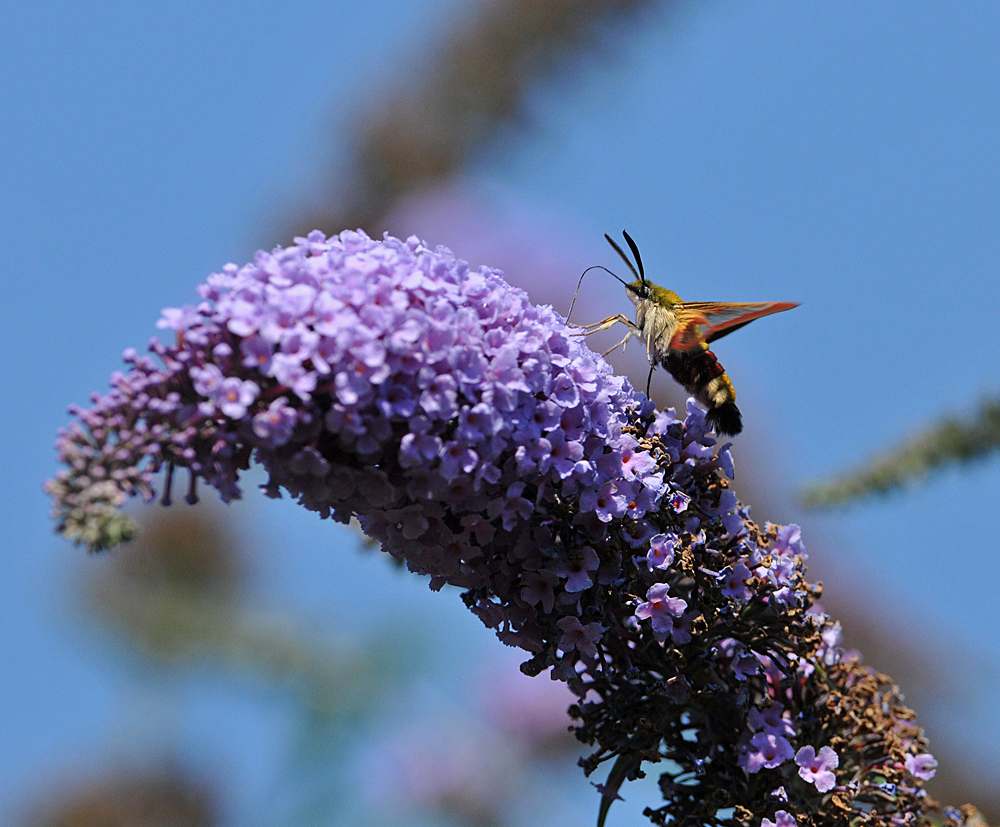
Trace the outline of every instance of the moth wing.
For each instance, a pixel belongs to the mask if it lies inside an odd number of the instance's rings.
[[[781,302],[747,303],[683,302],[673,307],[677,322],[677,328],[670,342],[670,349],[688,350],[704,342],[712,342],[759,318],[796,307],[797,303]]]
[[[711,334],[705,338],[705,342],[709,344],[728,335],[750,323],[751,320],[739,324]]]

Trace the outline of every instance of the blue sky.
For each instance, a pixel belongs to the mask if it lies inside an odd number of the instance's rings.
[[[737,446],[767,478],[770,511],[757,518],[799,522],[823,572],[875,604],[888,633],[966,652],[961,704],[943,702],[925,716],[938,735],[985,758],[1000,735],[997,574],[998,460],[951,472],[905,495],[821,516],[799,510],[791,495],[804,482],[850,466],[939,414],[967,407],[998,388],[1000,216],[1000,7],[987,3],[721,3],[648,11],[641,24],[610,33],[597,50],[534,91],[520,126],[509,129],[471,165],[461,184],[474,200],[531,218],[542,242],[567,251],[566,304],[582,263],[616,264],[601,235],[626,227],[640,244],[648,274],[690,300],[798,300],[802,307],[744,329],[715,349],[737,386],[748,427]],[[362,16],[353,3],[31,3],[0,11],[0,234],[5,252],[2,313],[4,422],[9,432],[0,449],[7,549],[0,594],[0,741],[19,745],[0,768],[0,800],[23,803],[35,787],[88,756],[116,754],[107,731],[122,727],[128,687],[109,656],[81,630],[64,597],[76,572],[105,565],[53,538],[41,482],[55,470],[52,441],[69,405],[104,387],[124,348],[146,343],[162,307],[185,303],[206,274],[274,242],[289,213],[312,199],[344,158],[336,149],[353,114],[399,79],[467,1],[369,0]],[[268,598],[335,628],[361,628],[379,613],[365,593],[389,594],[433,629],[447,628],[476,652],[493,644],[453,595],[435,595],[349,547],[351,540],[309,515],[250,493],[237,512],[265,549]],[[200,703],[192,731],[248,784],[270,768],[233,738],[279,737],[281,721],[248,701],[196,686]],[[624,297],[605,284],[592,288],[608,314],[629,309]]]

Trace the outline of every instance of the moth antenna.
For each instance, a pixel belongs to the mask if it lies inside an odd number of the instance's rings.
[[[644,270],[639,251],[636,244],[627,231],[623,230],[623,235],[631,250],[635,258],[639,271],[641,281],[645,284]]]
[[[624,285],[627,289],[631,289],[629,285],[615,273],[600,265],[594,265],[583,271],[580,278],[566,318],[567,323],[569,323],[582,283],[584,276],[593,269],[600,269],[608,273]]]
[[[639,281],[645,284],[645,279],[640,274],[621,248],[609,235],[605,233],[605,238],[619,255]]]

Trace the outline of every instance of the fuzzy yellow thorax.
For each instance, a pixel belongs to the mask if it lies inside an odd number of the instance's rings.
[[[648,299],[658,305],[670,309],[673,305],[681,303],[681,299],[675,292],[646,281],[644,285],[643,281],[638,280],[633,282],[629,286],[629,294],[634,300],[648,293]]]

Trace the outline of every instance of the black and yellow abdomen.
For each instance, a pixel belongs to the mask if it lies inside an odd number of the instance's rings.
[[[735,390],[724,369],[705,342],[688,350],[670,350],[661,363],[674,379],[708,409],[705,420],[721,435],[736,435],[742,431],[742,417],[735,403]]]

